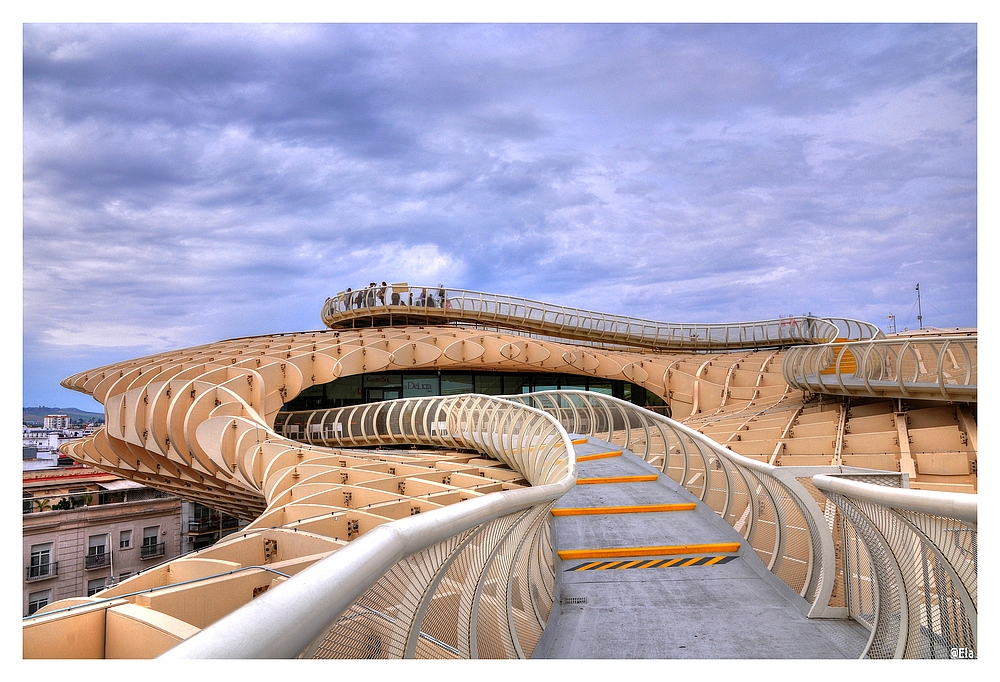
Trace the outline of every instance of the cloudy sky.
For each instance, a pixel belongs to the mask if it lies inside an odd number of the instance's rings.
[[[737,321],[806,313],[862,318],[884,327],[893,313],[899,329],[917,327],[915,285],[920,282],[925,326],[976,326],[977,320],[977,34],[975,25],[749,24],[320,25],[26,24],[23,35],[23,404],[98,409],[95,401],[57,386],[69,374],[115,361],[236,336],[321,328],[320,304],[336,291],[384,280],[484,290],[668,321]]]

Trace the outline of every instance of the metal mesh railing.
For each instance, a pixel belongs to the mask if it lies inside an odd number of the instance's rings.
[[[506,397],[543,410],[559,420],[568,432],[598,437],[629,450],[675,480],[717,512],[743,536],[767,567],[811,604],[810,616],[840,614],[832,600],[838,573],[831,527],[823,502],[809,484],[802,483],[817,473],[878,473],[847,467],[776,467],[738,455],[701,434],[671,419],[606,395],[581,391],[549,391]]]
[[[473,395],[438,398],[418,398],[326,411],[317,422],[326,445],[368,446],[405,443],[474,450],[506,463],[532,486],[487,494],[375,527],[320,562],[209,627],[166,654],[170,658],[246,657],[423,658],[530,657],[552,609],[554,589],[548,510],[575,483],[575,457],[569,436],[558,422],[542,411],[501,398]]]
[[[808,347],[800,346],[788,350],[782,362],[783,377],[789,385],[807,391],[855,396],[938,399],[966,401],[976,400],[978,372],[977,337],[927,337],[900,339],[886,339]]]
[[[464,323],[484,324],[564,338],[664,350],[718,351],[826,343],[838,338],[861,340],[885,336],[876,326],[857,320],[803,316],[733,323],[669,323],[551,304],[519,297],[452,288],[418,286],[397,283],[339,293],[325,302],[321,311],[322,321],[329,327],[343,327],[361,323],[368,325]]]
[[[947,496],[960,510],[949,517],[948,507],[924,502],[887,504],[880,496],[913,493],[896,487],[900,475],[845,467],[774,467],[736,454],[681,424],[601,393],[553,391],[500,398],[474,395],[403,400],[309,413],[325,445],[358,446],[409,442],[475,450],[499,458],[521,474],[533,487],[496,493],[376,527],[326,559],[175,648],[170,657],[311,656],[337,658],[505,658],[530,656],[552,609],[555,592],[548,513],[552,503],[572,485],[576,467],[568,432],[597,436],[636,453],[712,507],[742,535],[768,568],[810,602],[812,617],[851,616],[872,629],[868,657],[944,657],[976,650],[976,534],[960,496]],[[841,487],[852,486],[861,493],[846,495]],[[296,630],[294,646],[284,641]]]
[[[317,658],[524,658],[532,652],[544,627],[553,598],[532,587],[532,576],[526,565],[543,540],[542,531],[550,505],[544,505],[506,515],[416,553],[393,567],[340,617],[309,654]],[[539,598],[548,603],[546,608],[540,609]]]
[[[831,476],[815,476],[814,483],[836,505],[841,514],[845,564],[848,581],[848,604],[852,617],[870,627],[871,637],[865,654],[871,658],[974,658],[977,654],[977,504],[975,496],[907,490],[889,490]]]

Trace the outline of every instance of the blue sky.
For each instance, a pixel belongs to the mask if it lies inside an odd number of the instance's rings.
[[[320,304],[336,291],[381,279],[485,290],[667,321],[737,321],[803,313],[861,318],[883,326],[894,313],[899,328],[916,326],[915,283],[920,282],[925,326],[977,326],[977,32],[974,24],[240,24],[27,24],[23,33],[23,403],[98,409],[96,401],[57,386],[63,377],[101,364],[237,336],[320,328]]]

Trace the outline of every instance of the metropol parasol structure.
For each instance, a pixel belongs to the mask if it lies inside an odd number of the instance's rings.
[[[53,602],[23,621],[25,658],[282,657],[351,658],[524,658],[539,655],[564,603],[564,555],[554,544],[552,529],[562,497],[602,480],[584,477],[588,460],[625,453],[649,474],[725,523],[736,542],[703,547],[602,549],[628,567],[666,566],[678,552],[692,565],[711,555],[720,566],[738,553],[789,590],[809,618],[848,621],[864,629],[859,657],[929,658],[977,648],[977,338],[975,329],[931,330],[888,336],[866,321],[806,316],[724,324],[667,323],[548,304],[507,295],[399,283],[338,293],[322,305],[323,330],[232,339],[117,363],[69,376],[62,385],[91,395],[105,406],[106,426],[91,437],[63,446],[64,454],[88,465],[206,505],[246,521],[246,527],[216,544],[139,573],[93,596]],[[584,454],[587,443],[600,443],[606,452]]]

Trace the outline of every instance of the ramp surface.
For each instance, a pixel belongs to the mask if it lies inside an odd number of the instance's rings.
[[[579,479],[621,479],[617,482],[594,482],[576,487],[559,501],[553,511],[552,524],[560,598],[533,657],[561,659],[612,658],[628,659],[859,658],[868,638],[867,630],[852,620],[824,621],[806,618],[807,603],[770,572],[735,530],[670,478],[661,474],[652,480],[641,480],[657,471],[630,452],[614,455],[620,448],[593,438],[577,446]]]

